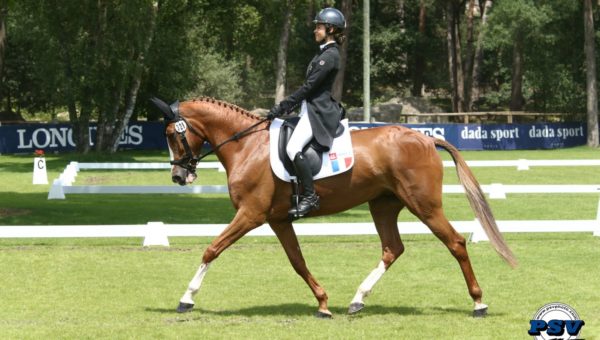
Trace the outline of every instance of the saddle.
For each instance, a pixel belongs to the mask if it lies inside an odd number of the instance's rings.
[[[294,176],[296,175],[292,161],[288,156],[286,150],[287,145],[299,121],[300,117],[294,117],[292,118],[284,119],[279,132],[278,152],[279,158],[283,163],[286,170],[290,175]],[[323,155],[328,149],[318,144],[314,138],[303,148],[302,151],[310,166],[313,177],[321,170]],[[342,135],[345,129],[343,125],[339,122],[334,137],[336,138]]]
[[[339,124],[336,130],[332,147],[328,150],[317,143],[314,139],[303,148],[303,153],[308,161],[314,179],[324,178],[342,173],[350,169],[354,163],[354,158],[349,128],[347,119],[343,119]],[[270,159],[271,167],[276,176],[282,180],[289,182],[295,175],[294,168],[292,162],[288,157],[286,151],[286,147],[299,120],[298,117],[284,119],[274,119],[271,123],[269,130],[270,134]]]

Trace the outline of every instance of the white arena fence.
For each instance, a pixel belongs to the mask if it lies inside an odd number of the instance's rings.
[[[143,246],[152,246],[156,245],[169,246],[168,237],[185,237],[218,236],[225,228],[227,224],[164,224],[160,222],[150,222],[145,225],[100,225],[60,226],[8,226],[0,227],[0,238],[76,238],[99,237],[143,237]],[[555,220],[533,221],[496,221],[501,232],[592,232],[594,236],[600,236],[600,206],[596,220]],[[373,235],[377,235],[374,223],[295,223],[294,228],[297,235],[305,236]],[[478,220],[472,221],[452,221],[451,223],[459,233],[468,233],[470,242],[489,241]],[[398,226],[401,234],[431,234],[429,228],[420,222],[399,222]],[[248,236],[275,236],[269,226],[265,224],[249,232]]]
[[[22,238],[117,237],[144,237],[143,246],[160,245],[169,246],[168,237],[191,236],[215,236],[221,233],[227,225],[223,224],[164,224],[160,222],[150,222],[144,225],[92,225],[70,226],[0,226],[0,238]],[[170,169],[169,163],[83,163],[71,162],[59,178],[55,180],[50,190],[49,199],[65,199],[65,194],[150,193],[226,193],[228,186],[71,186],[79,170],[86,169]],[[496,221],[501,232],[591,232],[595,236],[600,236],[600,201],[595,220],[518,220]],[[483,191],[489,194],[491,199],[504,199],[507,193],[600,193],[600,185],[514,185],[492,184],[482,186]],[[296,223],[294,227],[298,235],[376,235],[375,224],[371,223]],[[538,160],[534,161],[518,160],[516,161],[474,161],[468,162],[470,166],[516,166],[518,170],[525,170],[532,166],[593,166],[600,165],[600,160]],[[487,237],[477,219],[472,221],[451,221],[457,232],[470,234],[470,242],[487,241]],[[399,222],[398,226],[402,234],[431,234],[430,229],[420,222]],[[249,232],[249,236],[275,236],[267,224]],[[462,185],[443,185],[443,193],[464,193]],[[222,168],[218,162],[202,162],[200,168]],[[444,161],[444,166],[455,166],[451,161]]]
[[[48,199],[65,199],[65,194],[189,194],[212,193],[227,193],[227,186],[223,185],[203,186],[178,186],[174,185],[168,186],[72,186],[79,171],[87,169],[121,170],[142,169],[170,169],[171,165],[167,163],[88,163],[70,162],[58,178],[54,180],[49,192]],[[506,193],[589,193],[600,192],[599,186],[569,185],[504,185],[495,183],[488,186],[484,185],[481,188],[493,198],[506,198]],[[520,159],[518,160],[476,161],[466,161],[470,167],[515,167],[519,170],[527,170],[533,166],[600,166],[600,160],[534,160]],[[200,162],[197,167],[201,169],[217,169],[221,172],[225,171],[220,162]],[[459,185],[444,185],[443,193],[464,193],[463,187]],[[450,161],[443,161],[444,167],[454,167],[454,163]]]

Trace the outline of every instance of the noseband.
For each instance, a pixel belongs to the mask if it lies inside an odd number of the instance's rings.
[[[198,156],[194,156],[186,137],[186,131],[189,130],[204,141],[208,140],[190,125],[185,118],[180,115],[179,110],[179,100],[170,105],[171,111],[174,115],[169,120],[165,119],[165,129],[171,124],[175,124],[175,130],[179,137],[180,141],[184,147],[185,153],[184,157],[177,160],[170,161],[170,165],[176,165],[186,169],[188,171],[195,174],[197,163],[204,158],[220,149],[224,145],[232,141],[236,141],[245,136],[255,127],[268,120],[268,118],[262,119],[248,128],[236,133],[232,136],[208,151]]]

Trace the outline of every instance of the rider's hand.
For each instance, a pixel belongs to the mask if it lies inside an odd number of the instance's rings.
[[[277,104],[272,107],[267,115],[267,118],[270,120],[281,116],[284,114],[283,110],[280,106],[280,105]]]

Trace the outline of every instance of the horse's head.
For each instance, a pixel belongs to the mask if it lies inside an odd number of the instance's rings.
[[[195,129],[191,126],[185,118],[180,115],[178,101],[170,105],[155,97],[149,100],[164,114],[165,128],[165,134],[171,158],[170,164],[172,165],[171,173],[173,182],[182,185],[190,184],[197,178],[196,171],[196,166],[199,160],[197,155],[193,152],[200,149],[206,139]]]

